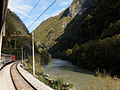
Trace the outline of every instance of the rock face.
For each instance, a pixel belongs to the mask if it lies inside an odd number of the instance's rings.
[[[74,17],[78,14],[79,15],[80,15],[87,9],[91,7],[92,7],[92,5],[96,2],[98,1],[96,0],[75,0],[77,1],[73,1],[72,5],[67,9],[70,11],[67,12],[67,16]]]
[[[71,17],[75,17],[76,15],[77,13],[78,15],[78,11],[79,13],[82,7],[81,1],[77,1],[77,2],[73,4],[69,7],[69,12],[70,10],[69,14]]]

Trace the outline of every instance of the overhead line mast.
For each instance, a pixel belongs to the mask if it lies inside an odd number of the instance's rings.
[[[34,48],[35,50],[34,45],[34,32],[32,32],[32,45],[33,57],[33,75],[35,75],[35,55]],[[55,1],[49,6],[48,7],[43,13],[39,15],[40,16],[35,19],[35,21],[27,28],[30,28],[42,15],[44,15],[45,12],[56,3],[57,0],[53,0]],[[41,0],[39,0],[37,4],[35,6],[30,12],[27,17],[30,15],[33,10],[38,4],[40,1]],[[13,34],[13,36],[14,36],[14,35]]]

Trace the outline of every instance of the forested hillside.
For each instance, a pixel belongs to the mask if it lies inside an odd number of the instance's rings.
[[[93,70],[97,68],[105,69],[108,71],[110,71],[118,74],[120,70],[119,68],[120,64],[120,34],[120,1],[118,0],[74,0],[70,7],[68,8],[59,15],[55,17],[53,17],[43,22],[35,31],[36,35],[36,39],[38,48],[47,48],[52,55],[54,57],[66,59],[70,60],[75,64],[81,67],[83,67],[89,69],[93,69]],[[67,18],[69,18],[67,22],[68,23],[65,23]],[[63,20],[62,24],[59,22]]]
[[[25,59],[31,58],[32,54],[32,37],[25,25],[19,17],[14,13],[8,9],[7,13],[6,24],[6,33],[4,37],[3,38],[2,53],[9,54],[17,55],[16,56],[16,60],[19,59],[17,60],[21,60],[22,56],[22,51],[23,53],[24,60]],[[43,49],[40,53],[37,48],[35,44],[35,58],[39,58],[37,59],[39,63],[46,64],[51,60],[49,59],[51,59],[49,54],[44,50]]]
[[[41,49],[41,47],[45,48],[49,48],[53,46],[53,45],[57,43],[55,40],[61,35],[62,35],[67,24],[70,22],[71,18],[71,17],[68,16],[61,19],[62,12],[61,14],[55,17],[52,17],[47,20],[43,22],[42,23],[35,31],[35,39],[37,43],[38,49],[40,47]]]
[[[28,52],[31,52],[31,36],[29,33],[26,27],[21,20],[16,14],[12,12],[8,9],[7,13],[6,24],[6,34],[3,39],[2,52],[3,53],[8,54],[12,54],[16,55],[17,60],[18,59],[22,59],[21,58],[22,53],[21,55],[22,51],[22,48],[21,50],[22,46],[24,50],[23,51],[24,52],[26,57],[29,55],[30,55],[32,54]],[[24,36],[26,35],[30,35],[30,36]]]

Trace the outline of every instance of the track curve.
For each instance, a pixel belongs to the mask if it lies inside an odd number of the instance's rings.
[[[17,66],[19,62],[15,62],[11,67],[10,69],[10,73],[12,80],[13,83],[15,88],[17,89],[15,90],[38,90],[33,86],[23,77],[19,71],[18,72]]]

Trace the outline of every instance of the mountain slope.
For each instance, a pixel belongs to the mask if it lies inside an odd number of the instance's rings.
[[[55,17],[52,17],[45,21],[34,31],[35,33],[35,40],[37,41],[37,45],[38,47],[42,47],[45,48],[43,47],[49,48],[55,44],[57,43],[56,40],[59,36],[63,34],[64,30],[64,29],[69,22],[70,22],[71,18],[72,17],[66,16],[68,17],[61,18],[61,14]]]
[[[120,58],[119,58],[118,54],[120,53],[115,50],[119,50],[119,39],[120,29],[119,31],[120,25],[120,21],[119,23],[120,17],[120,1],[118,0],[109,0],[109,3],[108,0],[74,0],[70,7],[68,8],[59,15],[60,16],[61,14],[60,20],[64,18],[69,16],[71,19],[70,21],[62,31],[63,32],[56,36],[54,36],[54,32],[53,30],[53,35],[51,35],[51,37],[46,37],[46,39],[42,41],[46,42],[44,43],[48,43],[50,38],[53,37],[51,38],[57,43],[55,43],[48,48],[53,57],[67,59],[71,60],[74,64],[91,69],[101,68],[105,68],[110,71],[111,70],[115,71],[119,70],[118,67],[120,64],[115,62],[118,62]],[[45,27],[42,28],[41,33],[43,33],[39,36],[38,30],[39,32],[39,29],[35,30],[36,34],[37,35],[40,37],[42,37],[44,33],[46,33],[45,29],[47,28]],[[55,25],[56,27],[55,23],[58,23],[58,21],[54,21],[53,23],[47,26],[47,27],[50,26]],[[58,32],[62,29],[53,29],[56,30]],[[59,28],[63,26],[59,24]],[[47,44],[45,46],[43,43],[43,46],[47,47]],[[49,19],[45,21],[46,23]],[[114,60],[112,62],[112,59],[116,59]],[[48,21],[51,22],[52,22],[52,20]],[[38,27],[41,27],[42,23],[41,25]],[[48,29],[50,30],[49,32],[52,30]],[[111,61],[112,63],[112,64],[110,63]]]
[[[61,12],[58,16],[52,17],[41,23],[39,27],[38,25],[38,28],[34,31],[35,33],[35,38],[37,43],[38,49],[39,47],[42,48],[40,47],[44,48],[48,48],[48,49],[50,48],[57,43],[56,41],[58,37],[59,37],[64,33],[65,29],[65,28],[67,25],[73,18],[78,12],[80,7],[80,4],[78,3],[74,3],[76,4],[72,4],[71,7],[67,8],[65,11]],[[77,9],[76,7],[77,4]]]
[[[23,55],[24,59],[30,59],[32,60],[30,56],[32,56],[32,39],[31,35],[28,31],[28,30],[25,25],[19,17],[14,13],[8,9],[6,21],[6,36],[3,38],[2,53],[7,54],[11,54],[16,55],[16,60],[19,59],[17,60],[21,60],[22,56],[22,51],[24,55],[24,57]],[[40,52],[38,52],[38,49],[35,44],[35,57],[36,61],[40,63],[41,64],[48,64],[51,58],[51,57],[47,51],[43,50]],[[33,64],[31,63],[30,63],[31,65]]]
[[[12,12],[8,9],[6,23],[6,30],[7,34],[10,30],[11,33],[16,32],[27,34],[29,33],[28,30],[25,25],[21,20],[16,14]],[[14,32],[14,30],[15,30],[15,31]]]
[[[21,57],[21,47],[25,48],[24,49],[24,52],[28,55],[30,55],[29,51],[31,50],[31,39],[30,37],[22,36],[13,36],[16,35],[30,35],[26,27],[18,16],[14,13],[8,9],[7,13],[6,24],[6,35],[3,39],[2,52],[3,53],[9,54],[13,54],[16,55],[16,56],[19,60]]]

